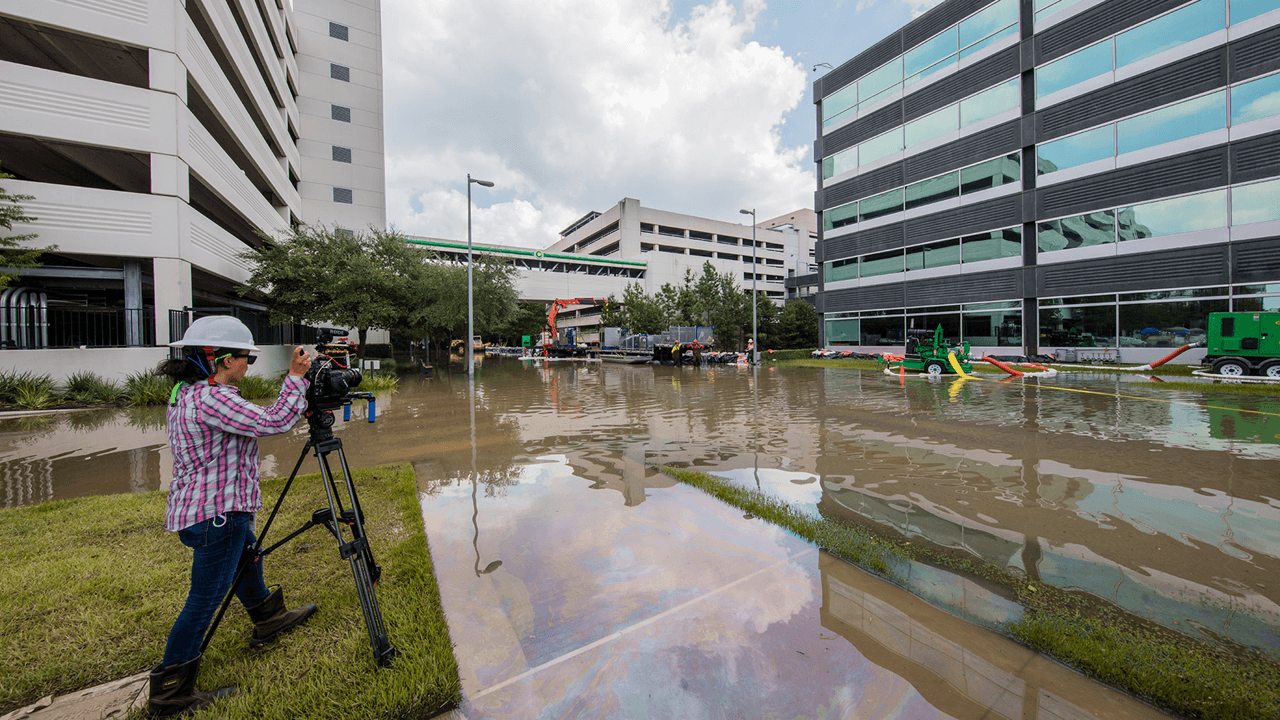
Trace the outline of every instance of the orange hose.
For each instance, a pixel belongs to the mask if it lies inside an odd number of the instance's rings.
[[[987,362],[1010,374],[1012,377],[1020,377],[1024,375],[1024,373],[1018,371],[1008,365],[989,356],[982,358],[982,359]]]
[[[1148,367],[1153,369],[1173,359],[1194,346],[1194,344],[1188,344],[1179,348],[1165,357],[1156,362],[1150,364]]]

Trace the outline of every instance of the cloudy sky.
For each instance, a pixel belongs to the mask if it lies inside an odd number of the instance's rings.
[[[473,187],[473,238],[478,242],[544,247],[557,239],[559,231],[590,210],[604,211],[625,197],[638,198],[644,206],[737,222],[739,208],[755,206],[761,220],[810,205],[815,187],[812,147],[815,125],[810,83],[827,69],[811,72],[817,62],[839,65],[937,2],[931,0],[394,0],[383,0],[387,221],[404,233],[463,240],[466,235],[466,173],[496,183],[494,188]]]

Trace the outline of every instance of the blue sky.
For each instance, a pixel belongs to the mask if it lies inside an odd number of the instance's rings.
[[[812,146],[815,129],[811,91],[817,62],[837,66],[936,3],[932,0],[837,0],[831,3],[790,0],[454,0],[382,0],[388,222],[404,232],[448,239],[465,237],[466,173],[495,182],[495,188],[474,190],[475,240],[542,248],[557,239],[558,231],[589,210],[603,211],[627,196],[649,207],[734,221],[740,207],[756,207],[762,219],[811,205],[815,185]]]

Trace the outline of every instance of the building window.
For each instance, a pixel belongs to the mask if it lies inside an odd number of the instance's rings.
[[[333,187],[333,201],[336,203],[353,204],[353,191],[349,188]]]
[[[330,78],[346,82],[350,82],[350,68],[346,66],[334,63],[330,63]]]
[[[329,22],[329,37],[344,41],[349,41],[349,29],[347,26],[333,22]]]
[[[351,121],[351,108],[334,104],[331,107],[331,117],[333,120],[350,123]]]
[[[346,239],[350,239],[354,237],[353,231],[349,229],[339,227],[335,229],[334,233],[336,237]]]
[[[331,146],[332,160],[336,162],[352,163],[352,150],[349,148],[337,146]]]

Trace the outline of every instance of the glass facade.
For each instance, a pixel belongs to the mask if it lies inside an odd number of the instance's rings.
[[[848,148],[823,159],[823,180],[859,167],[868,165],[898,152],[904,151],[999,114],[1020,108],[1021,79],[1014,79],[988,89],[863,142],[857,146]]]
[[[1280,220],[1280,179],[1244,185],[1234,186],[1231,190],[1232,221],[1234,225],[1241,225]]]
[[[995,188],[1021,189],[1023,151],[963,166],[935,165],[948,171],[898,188],[868,187],[865,198],[822,212],[826,231],[869,221],[901,223],[906,246],[823,263],[826,282],[866,279],[880,288],[842,297],[884,297],[888,282],[905,282],[908,297],[933,274],[959,281],[965,263],[982,263],[967,290],[989,287],[1038,253],[1056,254],[1040,260],[1064,268],[1106,267],[1096,278],[1116,277],[1115,291],[1088,296],[1021,299],[940,307],[825,313],[826,342],[901,347],[910,336],[929,334],[940,324],[947,339],[984,347],[1101,348],[1133,352],[1124,362],[1144,362],[1203,338],[1209,313],[1227,311],[1280,311],[1280,281],[1119,293],[1122,280],[1141,278],[1143,285],[1179,281],[1159,278],[1165,247],[1181,254],[1232,240],[1254,255],[1231,254],[1229,266],[1204,258],[1204,282],[1219,282],[1217,271],[1250,278],[1279,257],[1265,239],[1280,235],[1260,223],[1280,223],[1280,170],[1232,153],[1230,171],[1272,176],[1168,198],[1182,180],[1157,177],[1166,163],[1153,162],[1224,141],[1254,147],[1276,129],[1280,111],[1280,72],[1207,86],[1192,98],[1165,95],[1176,102],[1125,117],[1130,99],[1108,92],[1107,123],[1090,127],[1089,113],[1104,111],[1091,91],[1067,89],[1092,81],[1097,88],[1144,71],[1156,58],[1191,57],[1192,42],[1199,49],[1228,42],[1224,28],[1251,20],[1250,33],[1280,25],[1279,0],[1192,0],[1137,25],[1113,24],[1110,37],[1076,41],[1068,55],[1034,68],[1036,108],[1023,109],[1021,80],[1013,78],[923,115],[821,161],[824,180],[872,163],[901,162],[908,173],[924,156],[921,148],[967,134],[965,129],[1019,111],[1025,124],[1049,95],[1087,94],[1071,106],[1073,135],[1035,144],[1036,176],[1047,176],[1033,206],[1037,213],[1020,218],[1031,223],[936,240],[938,224],[982,222],[966,210],[940,211],[971,194]],[[866,107],[935,75],[952,71],[964,58],[1018,34],[1018,0],[1000,0],[929,39],[844,89],[851,108]],[[1155,200],[1119,206],[1115,194],[1083,181],[1054,187],[1052,173],[1081,168],[1063,179],[1123,167],[1150,173]],[[1060,14],[1064,31],[1082,5],[1081,0],[1032,0],[1035,22]],[[1261,69],[1232,45],[1223,77],[1244,77]],[[1069,208],[1078,215],[1047,218],[1042,206]],[[1090,2],[1088,12],[1101,22],[1110,5]],[[1038,322],[1038,337],[1024,338],[1023,320]],[[1237,236],[1226,229],[1254,226]],[[1240,42],[1261,36],[1239,33]],[[1073,256],[1069,250],[1095,248]]]
[[[955,65],[959,60],[973,55],[1005,38],[1017,36],[1020,9],[1017,0],[998,0],[939,34],[833,93],[822,100],[823,128],[846,117],[849,112],[873,105],[898,90],[904,90],[926,78]]]

